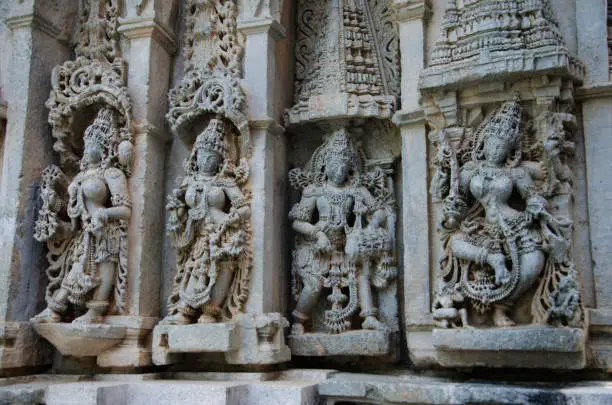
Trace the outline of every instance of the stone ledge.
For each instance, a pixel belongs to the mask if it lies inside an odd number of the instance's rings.
[[[319,394],[327,399],[329,405],[333,405],[342,401],[351,401],[356,403],[373,404],[465,405],[471,404],[520,405],[551,405],[555,404],[600,405],[612,403],[612,388],[608,382],[587,382],[571,384],[547,383],[534,384],[527,373],[524,381],[510,383],[481,381],[423,376],[407,372],[399,376],[391,376],[343,373],[334,374],[326,381],[319,384]]]
[[[523,327],[480,329],[434,329],[432,337],[438,363],[445,367],[488,367],[501,368],[505,367],[522,368],[568,369],[583,369],[586,363],[585,352],[585,330],[574,328],[559,328],[535,326],[525,326]]]
[[[339,334],[317,333],[309,333],[302,335],[293,335],[289,336],[289,346],[293,355],[298,356],[383,356],[390,354],[392,350],[391,339],[391,332],[370,330],[359,330],[346,332]]]
[[[43,337],[53,344],[61,354],[71,356],[80,357],[97,356],[101,353],[119,344],[125,337],[127,328],[123,326],[103,324],[44,323],[32,323],[33,328]]]
[[[429,67],[423,71],[419,85],[421,92],[431,93],[441,89],[449,90],[469,87],[471,85],[489,82],[498,82],[503,77],[504,81],[514,81],[524,78],[546,75],[557,75],[570,78],[577,83],[582,83],[584,76],[584,65],[570,56],[567,51],[554,46],[550,46],[531,51],[499,52],[494,52],[487,58],[475,57],[447,64]]]

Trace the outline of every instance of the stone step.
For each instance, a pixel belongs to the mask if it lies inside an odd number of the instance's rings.
[[[82,382],[63,384],[54,384],[47,387],[44,405],[194,405],[198,404],[215,405],[303,405],[312,403],[313,399],[317,397],[317,384],[313,381],[260,381],[256,382],[242,381],[208,381],[204,382],[192,381],[160,381],[125,382]]]

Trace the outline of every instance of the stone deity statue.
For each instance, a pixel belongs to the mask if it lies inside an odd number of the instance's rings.
[[[127,279],[127,223],[131,214],[131,205],[126,176],[126,168],[131,162],[131,142],[125,141],[120,143],[114,113],[111,109],[101,108],[94,121],[85,131],[83,156],[80,163],[80,169],[67,188],[67,202],[63,197],[66,176],[57,166],[50,166],[44,171],[42,193],[43,207],[36,225],[36,239],[48,241],[50,266],[47,272],[50,278],[50,283],[47,289],[47,308],[33,318],[32,322],[49,323],[61,322],[67,317],[76,316],[86,307],[88,312],[73,319],[73,323],[102,323],[109,308],[114,291],[114,311],[120,313],[124,311]],[[67,215],[69,221],[62,220],[61,215]]]
[[[161,324],[182,325],[193,323],[214,323],[241,310],[241,306],[246,299],[248,291],[247,285],[249,268],[249,247],[250,229],[249,224],[250,210],[247,198],[241,189],[249,175],[245,162],[238,168],[233,167],[228,154],[228,145],[225,139],[225,125],[221,118],[217,117],[210,120],[205,130],[197,137],[190,156],[186,161],[185,168],[187,175],[169,197],[167,207],[169,213],[168,228],[172,243],[177,250],[177,271],[172,292],[169,298],[169,313]]]
[[[508,315],[516,303],[540,280],[532,305],[533,322],[546,322],[559,317],[560,323],[572,323],[580,311],[578,299],[570,300],[563,309],[553,310],[554,304],[565,300],[559,295],[567,295],[559,286],[576,288],[575,271],[569,257],[569,244],[571,221],[555,217],[548,211],[548,201],[543,196],[539,186],[547,175],[540,161],[523,161],[524,150],[522,135],[524,124],[524,111],[517,101],[509,101],[492,112],[476,131],[470,153],[462,153],[452,146],[445,129],[441,132],[442,163],[449,171],[440,171],[434,182],[439,181],[438,190],[444,189],[442,242],[444,249],[433,315],[439,326],[446,327],[457,325],[468,326],[464,301],[468,301],[482,314],[492,309],[492,323],[500,328],[516,324]]]
[[[393,255],[394,241],[390,222],[394,222],[393,201],[389,200],[387,177],[380,169],[366,174],[363,167],[363,158],[344,129],[335,132],[329,140],[314,153],[305,171],[295,169],[290,172],[290,180],[293,186],[303,190],[301,199],[291,210],[289,215],[297,235],[292,268],[297,305],[293,313],[294,322],[291,333],[296,336],[305,333],[304,324],[313,314],[324,290],[330,291],[327,300],[332,306],[325,311],[324,323],[330,333],[339,333],[351,329],[352,317],[360,307],[363,329],[386,330],[386,325],[378,319],[372,287],[384,289],[396,274]],[[367,187],[368,183],[379,194],[373,195]]]

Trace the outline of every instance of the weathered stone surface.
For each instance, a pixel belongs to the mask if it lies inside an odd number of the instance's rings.
[[[383,356],[391,353],[393,341],[391,340],[392,333],[386,331],[354,330],[335,335],[326,333],[310,333],[302,335],[293,335],[289,336],[289,344],[292,354],[296,356]]]
[[[227,352],[236,349],[237,343],[237,332],[236,323],[226,323],[202,324],[185,325],[181,326],[161,325],[155,328],[154,335],[161,334],[160,338],[154,337],[155,341],[159,339],[161,345],[163,346],[164,341],[171,352]]]
[[[583,329],[573,328],[555,328],[543,326],[524,326],[522,327],[482,329],[465,328],[459,329],[434,329],[432,336],[437,360],[443,365],[449,367],[497,367],[582,369],[585,365],[585,333]]]
[[[49,323],[51,324],[39,323],[32,323],[32,325],[37,332],[55,346],[59,352],[65,355],[80,357],[81,356],[96,356],[112,347],[121,343],[126,334],[126,327],[113,325],[99,324]]]
[[[494,383],[476,380],[464,381],[445,378],[425,377],[408,373],[398,377],[362,374],[338,373],[319,385],[319,394],[327,398],[330,405],[347,401],[370,404],[455,405],[480,404],[511,405],[552,405],[573,404],[577,405],[602,404],[612,400],[612,390],[607,383],[596,382],[580,384],[563,384],[547,383],[535,384],[531,381],[519,382],[502,382]]]

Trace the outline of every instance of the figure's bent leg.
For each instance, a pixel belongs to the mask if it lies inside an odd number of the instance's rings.
[[[91,300],[86,304],[88,311],[83,315],[77,318],[72,322],[76,323],[102,323],[104,320],[104,316],[108,310],[110,294],[112,293],[113,289],[115,272],[116,268],[116,262],[106,262],[98,263],[98,273],[102,283],[95,289],[92,300]]]
[[[361,269],[358,274],[359,290],[359,296],[361,311],[360,316],[365,319],[362,324],[362,329],[371,329],[382,330],[386,329],[385,325],[377,319],[378,309],[374,306],[370,280],[370,263],[366,259]]]
[[[492,267],[495,273],[496,284],[501,285],[505,284],[510,281],[511,275],[506,265],[505,256],[503,253],[491,253],[488,249],[474,245],[461,239],[456,238],[451,241],[451,248],[455,256],[462,259],[469,260],[476,263],[483,264],[487,264]]]
[[[310,283],[306,282],[301,292],[295,309],[292,313],[294,323],[291,330],[291,334],[296,335],[304,334],[304,328],[303,323],[308,320],[318,301],[322,288],[322,287],[316,280],[312,280]]]
[[[526,253],[519,256],[519,262],[520,276],[517,285],[512,294],[503,304],[499,304],[495,306],[494,319],[496,326],[513,326],[515,323],[508,317],[507,313],[514,305],[517,300],[526,292],[530,289],[539,276],[545,264],[545,256],[541,251],[537,250],[532,252]]]

